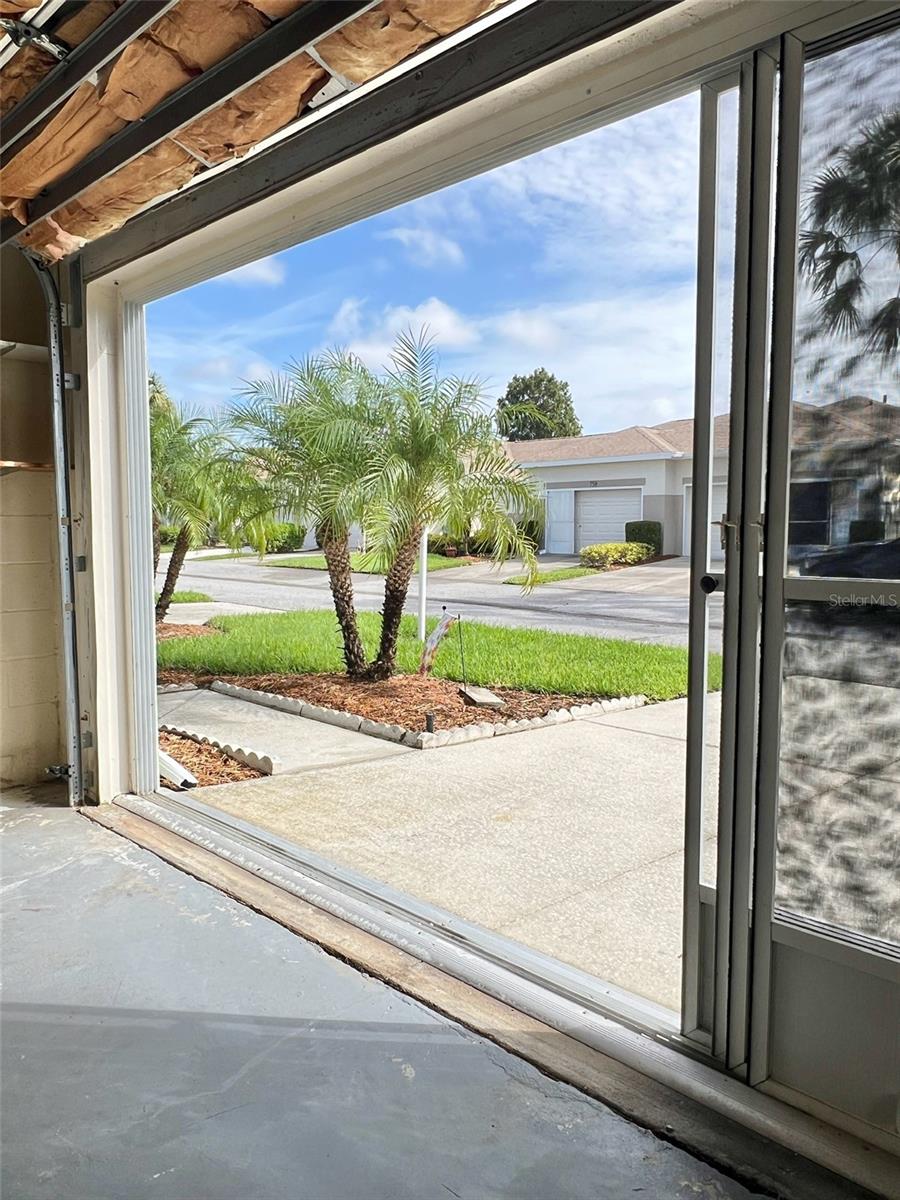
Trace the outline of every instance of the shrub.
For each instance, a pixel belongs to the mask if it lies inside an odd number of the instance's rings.
[[[272,553],[301,550],[305,541],[307,532],[305,528],[289,521],[274,525],[270,530],[266,540],[266,553]]]
[[[580,549],[580,561],[583,566],[603,569],[619,565],[635,565],[655,556],[655,547],[647,543],[635,542],[611,542],[591,545]]]
[[[448,535],[444,533],[429,534],[428,541],[428,553],[438,555],[446,555],[448,548],[455,550],[459,548],[458,540],[452,538]]]
[[[167,525],[160,525],[159,530],[160,541],[162,545],[173,545],[178,535],[179,529],[177,526]]]
[[[659,521],[645,520],[625,522],[625,540],[629,543],[641,543],[648,544],[653,547],[655,556],[662,555],[662,525]]]
[[[850,522],[848,540],[849,544],[854,544],[859,542],[880,541],[884,540],[885,534],[885,526],[882,520],[871,518],[867,519],[858,519]]]

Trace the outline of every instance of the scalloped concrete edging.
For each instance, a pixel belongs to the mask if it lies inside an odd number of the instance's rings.
[[[421,750],[434,749],[539,728],[544,728],[617,711],[639,708],[648,703],[645,695],[636,695],[621,697],[551,710],[545,716],[492,723],[487,722],[441,730],[431,733],[410,731],[400,726],[373,721],[344,711],[325,708],[275,693],[259,691],[216,680],[209,686],[211,690],[256,704],[331,724]]]
[[[188,738],[202,745],[208,745],[241,763],[270,776],[281,773],[284,769],[281,760],[276,757],[260,753],[247,747],[235,746],[200,733],[187,727],[170,723],[164,723],[159,726],[160,731],[177,734]]]

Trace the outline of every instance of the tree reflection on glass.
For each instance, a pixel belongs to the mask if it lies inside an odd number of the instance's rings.
[[[848,377],[870,352],[881,356],[887,364],[900,350],[900,107],[865,125],[858,137],[836,150],[827,166],[816,176],[806,196],[804,214],[808,224],[800,233],[800,268],[809,280],[815,300],[814,318],[805,336],[810,339],[825,333],[848,339],[856,346],[837,377]],[[818,374],[831,360],[824,354],[812,363],[812,374]]]

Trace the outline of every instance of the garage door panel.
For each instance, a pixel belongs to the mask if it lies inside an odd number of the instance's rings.
[[[616,488],[591,491],[579,491],[576,495],[575,509],[576,525],[576,549],[599,542],[624,541],[626,522],[642,518],[642,494],[640,488]]]

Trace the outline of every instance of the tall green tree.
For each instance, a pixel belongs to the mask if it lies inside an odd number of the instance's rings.
[[[498,420],[501,433],[510,440],[519,441],[547,438],[581,436],[582,426],[576,415],[569,385],[543,368],[539,368],[527,375],[516,375],[510,381],[504,394],[498,401]]]
[[[800,268],[810,284],[816,307],[802,337],[812,344],[824,333],[845,339],[851,351],[837,377],[847,378],[868,354],[877,354],[886,365],[900,353],[900,109],[891,110],[861,130],[859,137],[837,150],[828,165],[814,179],[803,202],[804,227],[800,238]],[[834,361],[830,353],[813,362],[810,374],[817,375]]]
[[[364,521],[372,562],[386,571],[379,647],[366,673],[373,680],[387,679],[395,672],[399,628],[422,535],[429,528],[443,529],[456,538],[473,526],[493,547],[498,562],[512,555],[521,556],[531,579],[537,572],[534,546],[521,529],[522,522],[540,522],[543,505],[533,480],[506,453],[478,381],[442,376],[433,342],[424,330],[420,334],[404,333],[397,338],[379,399],[379,417],[370,427],[370,466],[366,481],[367,498]]]
[[[221,490],[215,478],[220,446],[219,434],[212,421],[184,411],[169,398],[157,377],[151,380],[150,404],[151,496],[154,526],[154,578],[159,560],[159,526],[163,520],[176,526],[178,530],[155,611],[156,621],[161,622],[167,613],[188,549],[202,542],[221,507]]]
[[[380,385],[358,358],[338,350],[290,364],[284,371],[251,383],[231,416],[233,435],[225,492],[240,499],[237,507],[258,524],[281,513],[314,527],[326,561],[333,600],[343,645],[343,656],[348,674],[355,678],[364,675],[368,661],[359,632],[353,592],[349,538],[352,525],[363,520],[371,488],[369,477],[379,417]]]

